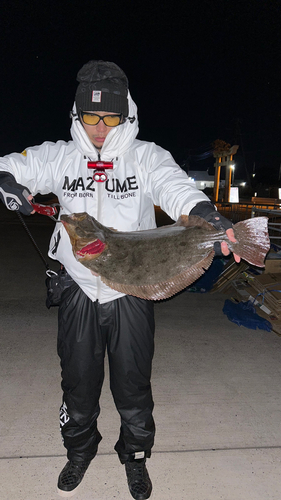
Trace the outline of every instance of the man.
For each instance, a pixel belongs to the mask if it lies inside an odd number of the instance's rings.
[[[195,214],[226,230],[230,239],[234,240],[231,224],[218,213],[205,195],[196,189],[168,152],[154,144],[136,139],[138,131],[137,108],[129,93],[127,77],[118,66],[111,62],[91,61],[82,67],[77,76],[79,83],[72,112],[71,142],[46,142],[39,146],[28,148],[21,154],[13,153],[0,160],[0,197],[9,209],[18,209],[26,215],[34,212],[29,202],[36,193],[55,193],[59,199],[60,213],[88,212],[104,225],[123,231],[143,230],[155,227],[154,205],[159,205],[174,221],[182,214]],[[115,447],[121,462],[125,467],[129,487],[132,497],[137,500],[144,500],[150,498],[152,486],[146,467],[146,459],[150,457],[154,441],[155,427],[152,414],[153,402],[150,384],[154,333],[153,303],[117,292],[106,286],[86,268],[75,260],[67,233],[58,221],[50,242],[49,256],[62,264],[72,279],[68,288],[63,292],[59,309],[58,351],[61,361],[63,398],[60,414],[61,430],[68,460],[58,479],[58,491],[61,496],[73,496],[91,461],[95,457],[101,437],[97,428],[99,401],[104,375],[104,355],[107,347],[110,372],[110,385],[116,407],[121,417],[120,435]],[[223,254],[229,254],[227,244],[222,245]]]

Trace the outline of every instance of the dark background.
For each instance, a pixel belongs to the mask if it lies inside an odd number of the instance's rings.
[[[120,65],[128,76],[131,94],[138,107],[140,124],[139,138],[154,142],[169,150],[180,164],[193,170],[205,170],[213,165],[211,142],[218,139],[240,146],[235,160],[238,169],[234,175],[246,180],[246,168],[250,174],[255,169],[259,182],[278,182],[281,159],[281,109],[280,71],[281,55],[281,2],[276,0],[249,0],[145,1],[52,1],[12,1],[2,0],[0,9],[1,97],[0,154],[4,155],[45,141],[70,140],[69,112],[72,107],[77,84],[76,75],[81,66],[90,59],[110,60]]]

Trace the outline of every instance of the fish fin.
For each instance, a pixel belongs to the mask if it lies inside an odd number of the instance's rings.
[[[208,222],[204,219],[198,216],[195,216],[181,215],[177,221],[174,225],[177,226],[182,226],[191,228],[192,227],[199,227],[209,231],[215,232],[216,230],[213,225]]]
[[[101,276],[101,279],[105,284],[119,292],[149,300],[161,300],[171,297],[185,288],[201,277],[210,266],[213,260],[214,255],[214,251],[211,251],[206,257],[181,273],[166,281],[154,284],[140,285],[131,285],[124,283],[117,283]]]
[[[237,223],[233,227],[234,233],[237,243],[232,243],[233,252],[238,255],[249,263],[256,266],[261,267],[265,267],[265,258],[270,248],[270,241],[268,233],[268,217],[254,217]]]

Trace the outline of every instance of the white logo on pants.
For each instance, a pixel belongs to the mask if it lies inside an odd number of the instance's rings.
[[[60,409],[60,426],[61,430],[62,428],[70,419],[70,418],[67,412],[67,408],[65,402],[64,402]]]

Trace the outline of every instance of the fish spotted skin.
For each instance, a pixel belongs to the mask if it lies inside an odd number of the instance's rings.
[[[263,267],[265,257],[270,247],[268,232],[268,219],[264,217],[258,217],[239,222],[233,226],[236,242],[230,242],[223,230],[219,231],[203,219],[197,216],[190,216],[182,215],[175,224],[145,231],[125,232],[116,231],[104,226],[95,219],[86,213],[62,215],[61,220],[70,237],[74,256],[82,264],[100,277],[103,282],[117,291],[146,299],[157,300],[168,298],[185,288],[198,279],[211,264],[214,256],[214,242],[226,241],[230,250],[253,265]]]

